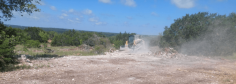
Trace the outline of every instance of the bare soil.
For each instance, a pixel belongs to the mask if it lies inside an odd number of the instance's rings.
[[[173,58],[164,58],[156,56],[152,56],[147,54],[138,54],[123,52],[117,52],[112,54],[107,55],[93,56],[67,56],[59,58],[54,58],[47,60],[34,60],[33,62],[34,66],[42,64],[46,65],[48,67],[19,70],[8,72],[0,73],[0,84],[236,84],[236,63],[235,61],[216,58],[203,57],[195,56],[188,56]]]

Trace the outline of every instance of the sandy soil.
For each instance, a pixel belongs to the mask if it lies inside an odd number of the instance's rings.
[[[188,56],[173,58],[165,58],[143,54],[136,54],[124,52],[117,52],[109,55],[93,56],[68,56],[60,58],[56,58],[48,60],[37,60],[33,61],[34,66],[37,65],[44,64],[49,67],[27,69],[8,72],[0,73],[0,83],[3,84],[235,84],[236,80],[236,62],[222,59],[205,57],[192,56]]]

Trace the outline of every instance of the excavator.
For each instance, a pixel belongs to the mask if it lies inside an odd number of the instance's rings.
[[[130,50],[134,51],[134,52],[144,48],[145,43],[144,40],[143,41],[141,35],[130,35],[128,41],[127,40],[125,46],[120,46],[120,50]]]

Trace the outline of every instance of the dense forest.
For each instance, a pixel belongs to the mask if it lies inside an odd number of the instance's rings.
[[[220,15],[216,13],[210,14],[206,12],[199,12],[199,13],[188,15],[190,14],[187,14],[181,18],[176,19],[173,24],[172,24],[168,27],[166,26],[162,36],[161,36],[159,44],[160,47],[172,47],[176,49],[180,52],[185,53],[191,55],[212,55],[217,56],[228,55],[232,55],[236,50],[236,14],[234,13],[229,14],[228,16],[224,15]]]

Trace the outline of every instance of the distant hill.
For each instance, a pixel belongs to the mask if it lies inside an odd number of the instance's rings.
[[[44,30],[45,31],[56,31],[54,32],[62,33],[69,30],[73,30],[72,29],[68,29],[58,28],[50,28],[42,27],[38,27]],[[79,30],[74,29],[77,31],[91,32],[95,32],[104,34],[106,37],[114,36],[120,33],[116,33],[104,32],[91,31]],[[24,29],[29,27],[31,26],[24,26],[16,25],[4,24],[9,27],[10,26],[13,28],[19,28],[23,30]]]

